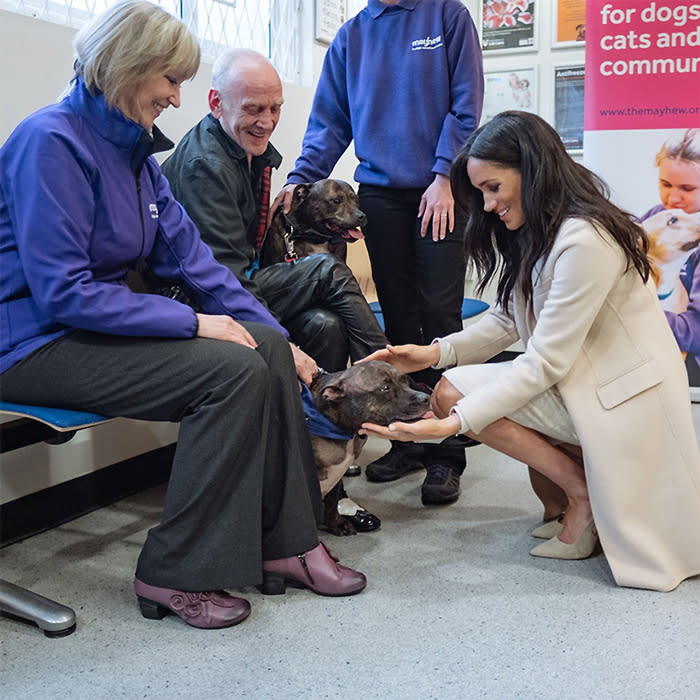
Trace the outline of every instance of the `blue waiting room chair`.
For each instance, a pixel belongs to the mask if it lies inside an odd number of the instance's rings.
[[[111,419],[100,415],[77,411],[19,404],[0,401],[0,416],[9,416],[15,420],[0,424],[1,437],[0,448],[1,453],[43,441],[53,444],[60,444],[72,438],[76,431],[98,425]],[[49,637],[65,636],[72,633],[76,626],[75,612],[70,608],[0,578],[0,612],[35,623]]]
[[[461,315],[462,319],[470,318],[483,312],[489,308],[489,304],[481,300],[470,298],[463,298],[462,311]],[[383,314],[378,300],[368,304],[374,313],[377,320],[382,329],[385,330]]]

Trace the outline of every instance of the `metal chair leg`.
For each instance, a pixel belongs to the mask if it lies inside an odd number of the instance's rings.
[[[1,579],[0,580],[0,611],[35,623],[44,632],[47,637],[55,637],[66,636],[72,633],[76,627],[76,621],[75,612],[70,608]]]

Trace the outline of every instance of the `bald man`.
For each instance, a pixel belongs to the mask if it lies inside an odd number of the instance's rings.
[[[234,273],[245,287],[267,306],[289,332],[291,339],[328,372],[346,368],[349,358],[354,361],[388,344],[350,269],[331,255],[318,255],[257,269],[257,256],[267,219],[270,171],[281,164],[282,157],[269,140],[279,120],[283,101],[282,83],[276,70],[266,57],[249,49],[231,49],[215,62],[208,98],[210,112],[183,137],[175,151],[163,164],[162,168],[176,197],[184,206],[217,259]],[[360,531],[379,528],[379,519],[361,509],[352,514],[354,504],[342,514]]]

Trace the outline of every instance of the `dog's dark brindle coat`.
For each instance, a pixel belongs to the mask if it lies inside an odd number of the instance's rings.
[[[339,427],[355,435],[348,441],[312,436],[312,443],[320,480],[325,479],[334,468],[337,478],[341,477],[347,467],[359,454],[365,442],[365,437],[356,435],[362,424],[367,422],[385,425],[397,420],[406,421],[419,419],[429,410],[430,396],[412,388],[407,377],[389,364],[381,361],[368,361],[350,367],[340,372],[321,374],[312,382],[310,389],[317,409]],[[336,535],[355,534],[355,529],[336,511],[340,485],[339,481],[324,497],[324,522],[329,531]]]
[[[274,212],[261,249],[260,263],[262,267],[315,253],[331,253],[346,261],[346,244],[362,237],[360,228],[366,224],[366,216],[359,208],[359,200],[352,186],[340,180],[324,179],[311,184],[299,184],[295,188],[289,213],[285,215],[281,206]]]

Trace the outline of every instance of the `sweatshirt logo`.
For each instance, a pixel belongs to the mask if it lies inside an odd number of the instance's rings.
[[[148,206],[150,214],[152,219],[158,219],[159,217],[157,205],[154,203],[150,203]]]
[[[423,50],[431,50],[439,48],[443,46],[442,36],[440,35],[433,38],[429,36],[423,39],[418,39],[413,41],[411,45],[412,51]]]

